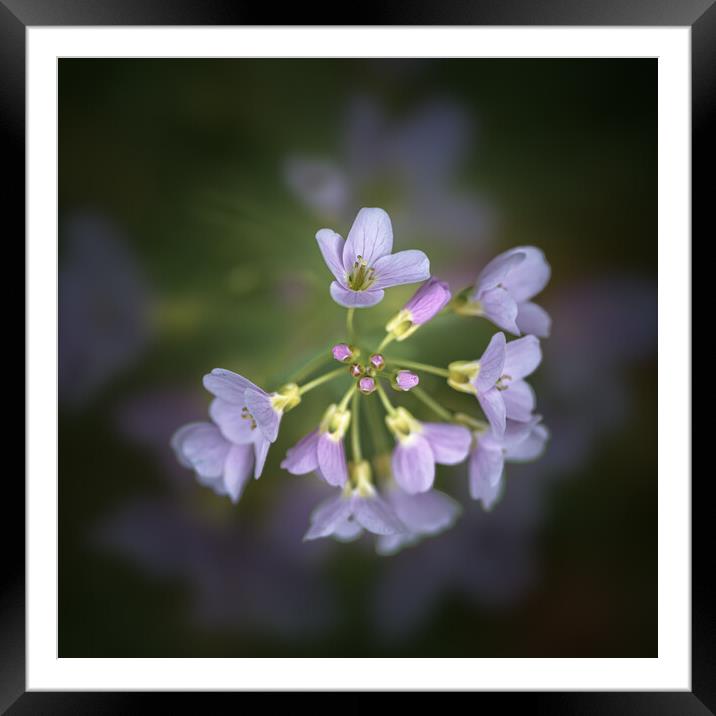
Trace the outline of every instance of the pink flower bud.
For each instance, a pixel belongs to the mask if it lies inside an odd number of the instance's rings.
[[[402,370],[397,372],[394,382],[395,387],[403,391],[408,391],[415,387],[419,384],[419,376],[407,370]]]
[[[342,362],[346,362],[350,361],[353,357],[353,351],[350,346],[344,343],[341,343],[333,346],[332,351],[333,358],[337,361]]]
[[[365,394],[369,394],[375,391],[376,387],[375,379],[369,376],[365,376],[359,380],[359,390]]]

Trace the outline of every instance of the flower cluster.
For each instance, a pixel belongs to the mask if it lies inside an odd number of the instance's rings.
[[[547,311],[530,301],[549,281],[550,268],[541,251],[529,246],[514,248],[493,259],[480,273],[475,284],[453,297],[448,284],[431,276],[429,260],[421,250],[393,251],[392,225],[387,212],[377,208],[360,209],[346,240],[330,229],[321,229],[315,236],[324,259],[334,278],[329,292],[335,302],[348,309],[345,340],[326,350],[324,359],[341,365],[302,384],[288,383],[270,393],[238,374],[221,368],[204,376],[204,387],[215,396],[209,408],[209,421],[192,423],[177,430],[171,442],[180,462],[195,472],[200,483],[237,503],[251,475],[260,478],[270,446],[276,441],[283,414],[297,407],[308,392],[330,381],[344,379],[348,386],[341,400],[327,407],[319,424],[288,451],[280,466],[293,475],[315,473],[337,492],[314,510],[305,540],[331,536],[343,541],[355,539],[365,531],[378,535],[377,550],[384,555],[452,526],[460,512],[457,501],[435,489],[436,465],[456,465],[467,461],[470,496],[490,510],[504,487],[504,462],[532,460],[541,454],[549,434],[536,411],[535,393],[526,380],[542,361],[539,337],[547,337],[551,323]],[[384,352],[390,344],[411,338],[421,326],[445,313],[485,317],[503,330],[521,337],[508,341],[503,332],[495,333],[479,359],[453,361],[442,367],[391,357]],[[361,346],[354,330],[354,310],[379,304],[387,287],[422,282],[413,296],[387,324],[385,337],[373,351]],[[474,396],[485,418],[449,411],[423,388],[422,374],[440,377],[454,390]],[[438,420],[431,422],[420,420],[389,396],[408,392],[427,406]],[[370,425],[375,453],[369,460],[362,451],[361,422]],[[384,421],[377,420],[374,404],[363,414],[362,405],[377,399],[385,414]]]

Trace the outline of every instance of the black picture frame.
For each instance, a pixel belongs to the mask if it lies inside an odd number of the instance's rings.
[[[716,193],[712,177],[716,143],[709,122],[716,110],[716,5],[713,0],[587,0],[505,0],[489,2],[398,0],[391,3],[363,3],[350,10],[350,23],[323,7],[312,12],[302,4],[282,8],[282,24],[310,25],[444,25],[689,26],[692,32],[692,232],[705,231],[709,209]],[[25,236],[25,31],[28,26],[126,25],[272,25],[276,11],[264,4],[211,0],[0,0],[0,157],[7,183],[3,202],[7,227]],[[705,497],[707,481],[692,481],[692,692],[600,692],[473,694],[477,699],[506,698],[513,707],[531,709],[531,713],[648,714],[716,714],[716,596],[708,583],[715,562],[711,549],[710,519],[711,503]],[[2,591],[0,601],[0,711],[12,714],[61,713],[124,713],[145,705],[156,708],[156,697],[133,693],[25,692],[25,562],[22,538],[24,519],[24,493],[21,481],[6,475],[3,502],[19,519],[14,526],[3,520],[8,533],[3,541]],[[195,694],[181,694],[184,707],[197,703]]]

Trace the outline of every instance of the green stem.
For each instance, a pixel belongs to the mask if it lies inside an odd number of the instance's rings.
[[[321,353],[315,356],[289,376],[285,382],[290,383],[298,383],[309,375],[324,363],[331,359],[330,351],[322,351]]]
[[[452,413],[443,407],[423,390],[419,387],[415,387],[410,392],[440,417],[444,420],[449,422],[453,420],[453,416]]]
[[[380,344],[374,353],[379,353],[388,345],[395,339],[395,336],[391,333],[385,336]]]
[[[352,401],[351,432],[351,446],[353,459],[355,462],[359,462],[363,459],[361,450],[359,424],[359,408],[360,402],[358,393],[354,391]]]
[[[393,415],[396,411],[396,410],[391,403],[385,391],[378,381],[376,381],[376,388],[381,401],[386,411],[389,415]]]
[[[347,372],[345,367],[341,367],[323,375],[318,377],[311,381],[299,387],[299,395],[303,395],[313,389],[341,375],[345,375]]]
[[[386,362],[397,367],[403,367],[426,372],[431,373],[438,376],[447,378],[450,375],[448,370],[427,364],[401,359],[390,359],[386,358]]]
[[[346,318],[346,327],[350,344],[355,342],[354,318],[355,308],[348,308]]]
[[[353,383],[350,387],[346,392],[340,402],[338,406],[338,410],[345,410],[348,403],[351,398],[355,393],[357,387],[357,383]]]

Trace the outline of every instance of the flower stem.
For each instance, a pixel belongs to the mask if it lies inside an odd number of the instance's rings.
[[[331,358],[329,350],[325,350],[311,358],[308,362],[291,374],[285,382],[291,382],[298,383],[312,373],[316,369],[324,363],[328,362]]]
[[[303,395],[313,389],[341,375],[345,375],[347,371],[345,367],[341,367],[323,375],[318,377],[311,381],[299,387],[299,395]]]
[[[348,335],[349,340],[352,344],[355,340],[354,319],[355,308],[348,308],[346,318],[346,327]]]
[[[390,359],[386,358],[386,362],[397,367],[403,367],[426,372],[431,373],[438,376],[447,378],[450,375],[447,369],[434,366],[427,364],[401,359]]]
[[[382,341],[378,347],[375,351],[375,353],[379,353],[396,338],[391,332],[384,337]]]
[[[381,384],[378,382],[376,382],[376,388],[379,396],[384,407],[386,411],[389,415],[393,415],[396,411],[396,410],[391,403]]]
[[[356,383],[352,383],[350,387],[346,392],[340,402],[338,406],[338,410],[345,410],[348,403],[351,398],[355,393],[357,385]]]
[[[418,387],[414,387],[410,392],[440,417],[444,420],[449,422],[453,420],[453,416],[451,412],[443,407],[422,389]]]
[[[360,441],[359,418],[359,408],[360,402],[359,397],[359,393],[353,391],[352,404],[351,429],[351,446],[353,459],[355,462],[359,462],[363,459]]]

